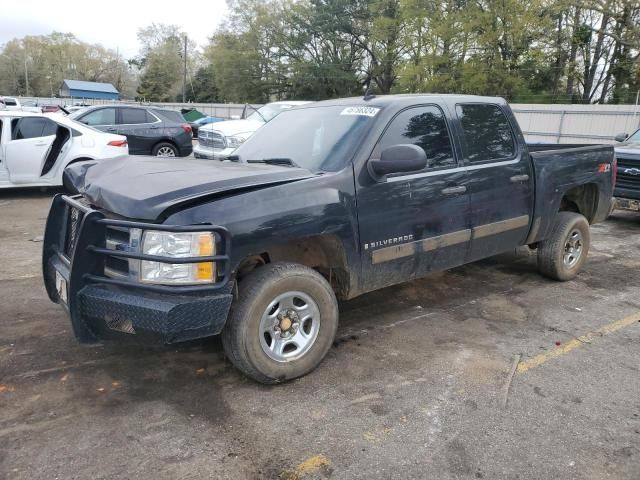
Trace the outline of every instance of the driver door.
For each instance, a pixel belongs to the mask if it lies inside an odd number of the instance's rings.
[[[45,160],[54,140],[57,127],[56,123],[47,118],[34,116],[13,119],[11,123],[11,136],[5,147],[5,164],[11,182],[17,184],[39,182]]]
[[[421,171],[390,175],[378,182],[365,175],[360,178],[369,178],[366,183],[357,186],[357,196],[363,272],[363,290],[367,291],[402,282],[434,270],[442,270],[465,263],[471,238],[468,187],[468,175],[455,152],[446,115],[437,105],[424,105],[403,110],[392,119],[373,151],[370,159],[378,159],[382,150],[397,144],[413,144],[422,148],[427,156],[427,167]]]

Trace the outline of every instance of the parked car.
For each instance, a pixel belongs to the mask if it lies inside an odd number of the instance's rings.
[[[22,104],[19,99],[12,97],[0,97],[0,110],[24,111],[27,112],[41,113],[41,109],[37,106],[35,102],[31,101],[26,101]]]
[[[62,186],[62,174],[65,167],[76,162],[90,160],[99,160],[128,154],[127,140],[124,136],[104,133],[73,121],[60,114],[38,114],[30,112],[0,110],[0,188],[44,186]]]
[[[294,107],[311,103],[306,101],[282,101],[267,104],[256,110],[244,120],[231,120],[208,125],[200,128],[198,134],[198,143],[193,150],[195,158],[214,159],[223,159],[228,156],[258,129],[281,113]]]
[[[187,123],[179,112],[152,107],[126,106],[112,106],[96,106],[87,108],[69,115],[73,119],[103,131],[125,135],[128,139],[130,153],[136,155],[146,155],[170,157],[182,157],[190,155],[193,151],[191,126]]]
[[[42,113],[63,113],[65,114],[70,113],[62,107],[58,105],[43,105],[41,108]]]
[[[614,195],[616,197],[615,208],[630,210],[635,211],[640,211],[640,129],[631,135],[623,134],[617,135],[616,140],[621,143],[615,144],[615,152],[617,160],[617,180]]]
[[[191,125],[193,133],[193,138],[197,138],[200,127],[210,124],[225,121],[225,119],[218,117],[206,116],[199,119],[188,123]]]
[[[606,219],[612,195],[613,147],[594,146],[530,152],[512,111],[502,98],[468,96],[404,95],[331,100],[281,113],[236,150],[233,162],[185,162],[178,167],[169,161],[126,158],[83,168],[67,168],[68,181],[81,193],[76,196],[56,196],[48,216],[43,252],[44,278],[49,298],[67,308],[76,336],[85,343],[106,335],[129,335],[170,343],[222,333],[223,347],[232,364],[260,383],[277,383],[306,374],[318,365],[334,341],[338,320],[338,298],[345,299],[527,245],[537,250],[539,271],[554,280],[572,280],[585,263],[590,244],[590,224]]]

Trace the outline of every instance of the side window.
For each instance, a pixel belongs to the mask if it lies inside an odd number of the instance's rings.
[[[121,115],[120,124],[129,125],[147,123],[149,122],[146,109],[122,108],[120,110]]]
[[[423,148],[427,156],[427,169],[456,166],[456,162],[454,158],[451,142],[444,115],[438,107],[432,106],[410,108],[400,113],[393,119],[375,148],[373,156],[378,158],[381,151],[391,146],[399,144],[413,144]]]
[[[53,121],[49,119],[43,119],[45,120],[45,124],[44,124],[42,136],[49,136],[54,135],[57,133],[58,125]]]
[[[456,108],[457,115],[461,123],[465,142],[464,157],[471,162],[478,162],[510,158],[515,155],[515,143],[511,128],[505,114],[497,105],[485,104],[458,104]]]
[[[115,125],[116,112],[114,108],[102,108],[90,112],[83,116],[79,119],[81,122],[91,126],[106,125]]]
[[[49,119],[37,117],[25,117],[20,119],[14,119],[12,123],[12,140],[18,140],[34,138],[53,135],[56,133],[56,124]]]

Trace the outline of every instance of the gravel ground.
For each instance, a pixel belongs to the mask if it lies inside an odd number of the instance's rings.
[[[617,213],[608,222],[593,227],[593,248],[584,272],[574,281],[560,284],[537,275],[534,257],[525,249],[360,297],[342,305],[339,338],[323,364],[309,376],[281,386],[265,387],[244,378],[225,361],[218,339],[165,348],[113,344],[78,346],[62,309],[47,300],[40,276],[41,237],[52,192],[0,193],[0,235],[4,257],[0,278],[0,479],[150,478],[283,479],[442,479],[640,479],[640,234],[640,215]],[[509,382],[514,363],[520,364]]]

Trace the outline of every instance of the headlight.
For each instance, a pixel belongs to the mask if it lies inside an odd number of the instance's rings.
[[[227,137],[226,138],[226,143],[227,147],[233,148],[237,148],[247,139],[239,136],[229,136]]]
[[[150,230],[144,232],[142,244],[143,254],[173,258],[208,256],[215,255],[215,239],[213,234],[209,232],[176,233]],[[140,282],[166,284],[196,284],[213,282],[215,278],[215,263],[207,262],[176,264],[142,260],[140,264]]]

